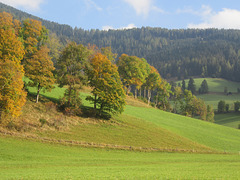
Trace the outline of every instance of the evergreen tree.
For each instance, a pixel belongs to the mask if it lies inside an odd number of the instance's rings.
[[[196,88],[195,83],[193,78],[190,78],[188,84],[188,90],[192,92],[192,94],[196,94]]]
[[[199,89],[199,94],[204,94],[208,93],[208,85],[206,80],[204,79],[201,84],[200,88]]]
[[[186,84],[184,78],[182,81],[182,90],[183,92],[186,88]]]

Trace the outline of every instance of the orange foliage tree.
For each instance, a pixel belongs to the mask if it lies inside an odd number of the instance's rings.
[[[23,59],[24,51],[22,43],[16,35],[17,31],[14,27],[13,19],[11,15],[7,13],[3,12],[4,13],[0,13],[0,120],[4,112],[5,113],[15,117],[19,116],[21,113],[21,109],[24,104],[26,100],[26,94],[23,89],[24,84],[22,80],[24,73],[23,67],[21,64],[21,60]]]

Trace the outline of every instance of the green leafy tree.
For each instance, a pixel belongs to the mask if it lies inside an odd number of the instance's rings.
[[[215,113],[214,115],[214,110],[212,106],[208,105],[207,106],[207,115],[206,120],[210,122],[214,122],[214,117]]]
[[[88,77],[90,85],[93,89],[92,92],[93,96],[88,96],[87,99],[88,100],[94,103],[94,108],[96,116],[97,114],[97,108],[99,112],[100,117],[104,111],[108,111],[112,113],[119,113],[123,112],[125,103],[125,95],[120,78],[119,74],[117,70],[117,66],[111,63],[111,62],[107,57],[107,56],[100,54],[102,53],[96,53],[90,60],[91,68],[89,68],[88,73]]]
[[[235,112],[238,112],[240,107],[240,102],[239,101],[235,101],[237,102],[234,102],[234,108]]]
[[[162,81],[161,77],[157,70],[152,66],[150,66],[151,70],[147,77],[146,78],[145,86],[147,87],[148,91],[148,104],[150,104],[151,96],[151,91],[155,90],[157,87],[161,85],[161,81]]]
[[[127,93],[128,95],[131,90],[131,86],[134,85],[138,88],[140,88],[145,81],[146,78],[150,69],[147,68],[146,60],[138,58],[139,57],[133,56],[129,56],[125,54],[122,54],[117,63],[118,67],[118,70],[123,83],[127,90]]]
[[[60,87],[67,86],[67,89],[65,95],[66,102],[66,106],[70,107],[73,106],[77,106],[73,104],[71,103],[74,102],[72,98],[79,92],[75,92],[78,91],[82,86],[82,85],[87,83],[87,76],[85,72],[85,70],[89,68],[88,58],[89,56],[89,51],[86,47],[82,45],[78,45],[74,42],[71,42],[64,48],[60,54],[60,57],[57,62],[56,66],[57,70],[56,69],[58,82]],[[76,101],[79,102],[81,101]]]
[[[222,100],[218,102],[218,112],[221,113],[225,112],[226,107],[225,109],[226,104],[225,101]]]
[[[156,104],[158,108],[166,111],[170,111],[171,109],[171,104],[169,102],[169,98],[172,93],[171,89],[171,85],[169,83],[162,79],[161,84],[159,84],[156,90],[157,92],[156,100]]]

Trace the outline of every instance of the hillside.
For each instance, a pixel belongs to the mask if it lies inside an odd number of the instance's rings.
[[[100,48],[102,47],[111,46],[114,52],[118,54],[119,56],[124,53],[141,57],[146,58],[149,63],[158,69],[158,70],[163,77],[167,79],[175,77],[181,79],[192,76],[203,76],[223,78],[234,81],[240,81],[239,49],[240,49],[240,30],[207,29],[203,30],[197,29],[188,29],[172,30],[161,28],[144,27],[125,30],[111,30],[107,31],[95,30],[84,30],[80,28],[73,28],[67,25],[62,25],[41,19],[0,3],[0,11],[6,11],[12,13],[15,18],[22,20],[26,18],[32,18],[40,20],[50,31],[56,33],[63,44],[67,43],[67,39],[76,41],[76,42],[84,45],[91,44],[95,44]]]
[[[153,108],[145,107],[142,103],[131,98],[127,100],[130,105],[127,106],[123,115],[114,116],[109,120],[97,120],[93,118],[75,117],[70,117],[64,116],[59,112],[57,112],[55,106],[48,103],[49,100],[43,98],[44,96],[51,99],[58,98],[63,95],[64,89],[57,87],[50,93],[42,93],[41,99],[44,100],[41,104],[36,104],[30,101],[27,104],[24,108],[24,113],[20,118],[23,128],[21,131],[26,131],[35,136],[42,138],[48,138],[54,141],[60,139],[68,141],[76,141],[84,144],[86,143],[101,144],[101,146],[108,146],[119,145],[120,147],[129,146],[137,148],[155,148],[166,151],[179,150],[191,151],[193,150],[202,152],[211,151],[220,151],[237,152],[240,148],[240,135],[238,130],[182,116],[169,113]],[[88,93],[87,88],[81,95],[84,106],[93,106],[84,100]],[[39,119],[44,119],[48,122],[42,128]],[[31,92],[37,91],[33,88],[29,91]]]

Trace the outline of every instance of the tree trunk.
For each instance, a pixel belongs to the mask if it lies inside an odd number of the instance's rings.
[[[68,107],[70,107],[71,97],[72,90],[72,86],[70,84],[69,88],[68,101]]]
[[[39,83],[38,87],[36,99],[36,103],[38,103],[39,99],[40,89],[41,88]]]
[[[128,96],[131,90],[131,86],[129,84],[127,87],[127,94]]]
[[[135,100],[137,97],[137,87],[135,90]]]
[[[142,88],[140,88],[139,93],[140,98],[141,98],[142,92]]]
[[[155,104],[155,109],[158,103],[158,92],[157,92]]]
[[[146,87],[144,87],[144,100],[146,97]]]
[[[148,89],[148,106],[150,104],[151,96],[151,91],[152,90]]]

